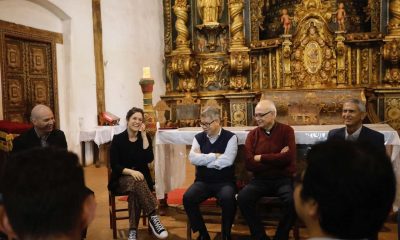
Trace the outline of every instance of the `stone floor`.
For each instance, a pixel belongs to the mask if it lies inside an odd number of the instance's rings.
[[[97,203],[97,212],[95,220],[89,227],[87,237],[88,240],[112,240],[112,232],[109,226],[108,201],[108,193],[106,188],[107,184],[107,170],[104,166],[99,168],[93,166],[85,167],[86,183],[95,192]],[[186,239],[186,223],[187,219],[184,213],[179,208],[169,207],[168,211],[166,216],[161,217],[161,221],[165,225],[169,232],[169,239],[178,240]],[[379,240],[393,240],[397,239],[397,226],[393,223],[386,223],[384,228],[379,235]],[[238,240],[245,236],[248,236],[248,230],[247,226],[241,225],[234,225],[233,230],[234,240]],[[128,220],[122,220],[117,222],[118,232],[118,239],[127,239],[128,224]],[[147,233],[147,228],[140,224],[139,237],[140,240],[144,240],[157,239],[154,237]],[[207,225],[212,239],[219,239],[217,234],[220,230],[218,224]],[[188,186],[193,180],[193,170],[189,164],[187,164],[188,177],[185,186]],[[301,229],[300,234],[303,240],[307,238],[307,233],[305,229]],[[267,228],[267,232],[271,237],[275,230],[272,226],[271,228]]]

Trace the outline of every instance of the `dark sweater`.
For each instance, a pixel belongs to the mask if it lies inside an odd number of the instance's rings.
[[[296,147],[294,131],[290,126],[278,122],[277,121],[271,131],[269,137],[263,128],[258,127],[249,132],[245,143],[246,155],[246,168],[253,173],[256,179],[261,179],[281,177],[292,177],[296,169]],[[261,161],[259,162],[254,161],[254,155],[261,155]],[[289,151],[285,153],[281,153],[281,151],[285,146],[289,146]]]
[[[152,145],[150,136],[148,134],[147,137],[149,142],[149,146],[147,149],[143,149],[143,140],[140,133],[137,136],[137,140],[134,142],[129,141],[129,137],[126,129],[125,131],[119,134],[114,136],[111,144],[110,151],[110,162],[112,170],[110,181],[108,187],[112,191],[116,191],[118,184],[118,180],[121,175],[124,168],[135,169],[133,170],[139,171],[143,174],[145,178],[150,190],[153,190],[154,183],[151,177],[149,168],[148,163],[152,162],[154,158]]]
[[[196,176],[195,181],[200,181],[212,183],[222,182],[226,182],[235,181],[234,165],[232,165],[219,170],[212,168],[208,168],[205,166],[196,166]],[[222,154],[224,153],[228,143],[234,134],[232,132],[222,129],[220,135],[217,140],[213,143],[211,143],[207,136],[207,133],[204,131],[195,135],[195,137],[200,146],[200,151],[205,154],[212,153],[218,153]]]
[[[12,153],[14,153],[33,148],[37,147],[41,147],[41,141],[39,137],[38,137],[33,127],[26,132],[20,135],[13,140],[13,146]],[[63,131],[56,129],[54,129],[49,135],[46,141],[49,147],[54,147],[63,149],[67,150],[67,144],[65,136]]]

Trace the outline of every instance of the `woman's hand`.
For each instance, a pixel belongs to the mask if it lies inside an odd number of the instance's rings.
[[[133,180],[140,181],[144,180],[144,176],[140,171],[132,170],[131,169],[131,173],[130,175],[135,179]]]
[[[143,136],[144,133],[145,135],[146,133],[146,125],[143,123],[142,123],[139,129],[139,130]]]

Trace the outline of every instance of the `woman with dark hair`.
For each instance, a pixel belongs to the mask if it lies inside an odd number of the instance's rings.
[[[148,163],[152,162],[154,158],[150,135],[146,134],[144,120],[144,113],[142,109],[134,107],[128,111],[126,116],[127,128],[124,132],[114,136],[111,144],[110,153],[110,160],[112,172],[108,187],[110,191],[118,193],[128,193],[128,199],[129,221],[130,227],[128,240],[137,240],[137,228],[140,211],[141,209],[149,218],[150,226],[155,236],[160,239],[164,239],[168,237],[168,233],[161,223],[159,218],[156,214],[157,200],[151,191],[153,188],[153,183],[148,166]]]

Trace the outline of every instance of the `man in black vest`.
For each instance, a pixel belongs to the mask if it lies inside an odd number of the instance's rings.
[[[201,122],[200,124],[204,131],[195,136],[189,155],[189,159],[196,168],[195,182],[189,188],[183,196],[183,202],[185,210],[191,224],[193,233],[199,231],[199,237],[196,239],[206,240],[210,238],[199,208],[199,204],[208,198],[213,197],[217,198],[218,204],[222,209],[222,239],[227,240],[231,239],[231,229],[236,211],[236,202],[235,198],[236,190],[234,170],[234,161],[236,157],[238,146],[237,136],[231,132],[223,129],[220,124],[220,114],[217,108],[209,107],[200,114]]]
[[[342,116],[344,120],[345,127],[336,129],[332,129],[328,134],[328,140],[344,140],[351,141],[368,142],[382,151],[385,151],[384,140],[384,136],[383,134],[369,128],[365,127],[362,123],[366,115],[366,107],[360,100],[356,99],[350,99],[343,103]]]
[[[51,109],[45,105],[39,104],[34,107],[31,112],[31,121],[33,125],[31,129],[14,139],[13,143],[13,147],[12,151],[13,153],[29,149],[36,147],[55,147],[67,150],[67,144],[64,132],[58,129],[55,129],[55,120],[54,115]]]

